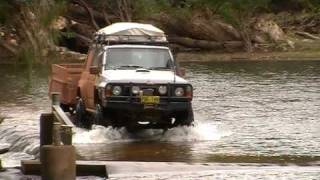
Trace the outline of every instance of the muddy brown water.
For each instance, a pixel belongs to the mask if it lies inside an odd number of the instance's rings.
[[[172,129],[164,133],[156,130],[148,130],[133,134],[128,133],[125,129],[115,129],[96,126],[90,131],[78,128],[74,137],[74,141],[77,148],[78,159],[89,160],[143,161],[202,163],[217,163],[230,164],[236,168],[248,165],[257,167],[269,165],[279,167],[275,172],[270,174],[270,171],[252,171],[257,173],[251,177],[289,177],[303,179],[320,179],[320,61],[310,61],[306,62],[292,61],[281,62],[277,61],[259,62],[243,62],[222,62],[182,64],[187,70],[187,78],[195,88],[193,105],[195,113],[196,125],[190,128],[182,127]],[[6,118],[0,126],[0,144],[10,144],[10,152],[0,155],[6,165],[10,165],[18,160],[32,158],[38,154],[38,118],[40,113],[50,111],[50,104],[47,94],[47,67],[36,67],[34,71],[29,73],[22,67],[0,65],[0,115]],[[244,174],[228,171],[219,175],[231,178],[245,178]],[[295,171],[296,167],[313,167],[312,171],[307,169],[300,171]],[[289,166],[292,171],[286,170]]]

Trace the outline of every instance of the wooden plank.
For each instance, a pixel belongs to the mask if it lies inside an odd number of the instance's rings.
[[[28,175],[40,175],[41,173],[41,164],[39,160],[22,160],[21,163],[21,170],[23,174]]]
[[[54,111],[53,112],[55,116],[59,118],[59,121],[62,121],[60,122],[66,125],[74,127],[74,125],[67,115],[65,113],[60,107],[61,106],[55,105],[52,106]]]
[[[76,172],[77,176],[95,176],[106,177],[106,179],[108,179],[108,175],[106,165],[102,164],[87,164],[83,163],[79,164],[77,162],[76,168]]]
[[[88,162],[89,163],[84,162],[86,161],[76,162],[76,172],[77,176],[97,176],[104,177],[108,178],[108,174],[106,166],[104,163],[96,163],[96,164]],[[22,160],[21,163],[21,170],[23,174],[28,175],[41,175],[41,164],[39,160]]]

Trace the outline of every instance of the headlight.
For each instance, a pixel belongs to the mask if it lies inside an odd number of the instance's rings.
[[[164,85],[160,86],[158,90],[161,95],[165,95],[167,92],[167,86],[162,86]]]
[[[175,95],[179,97],[184,96],[184,89],[181,87],[179,87],[175,89]]]
[[[105,96],[107,96],[107,97],[112,95],[112,86],[111,85],[107,85],[105,89]]]
[[[189,84],[186,88],[186,93],[185,91],[186,97],[187,97],[191,99],[193,98],[193,91],[191,86]]]
[[[116,96],[120,95],[122,91],[121,87],[119,86],[114,86],[112,90],[112,94]]]
[[[140,88],[137,86],[132,86],[132,93],[136,95],[137,94],[139,94]]]

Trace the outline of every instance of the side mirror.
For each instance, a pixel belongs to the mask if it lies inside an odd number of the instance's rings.
[[[91,66],[89,70],[90,74],[95,75],[99,74],[99,68],[96,66]]]
[[[184,77],[186,74],[186,69],[184,68],[179,68],[177,72],[178,75],[182,77]]]

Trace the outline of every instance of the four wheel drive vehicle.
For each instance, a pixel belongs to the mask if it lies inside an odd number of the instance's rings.
[[[163,31],[151,25],[132,23],[117,23],[98,31],[95,35],[94,43],[90,47],[87,60],[84,64],[56,64],[52,65],[52,73],[49,90],[51,92],[60,92],[61,96],[62,108],[75,114],[75,124],[98,124],[106,126],[125,127],[129,129],[152,128],[158,128],[165,129],[182,125],[191,125],[194,119],[192,106],[193,90],[192,85],[182,78],[184,72],[173,58]],[[94,118],[88,119],[86,115],[89,112],[94,114]]]

